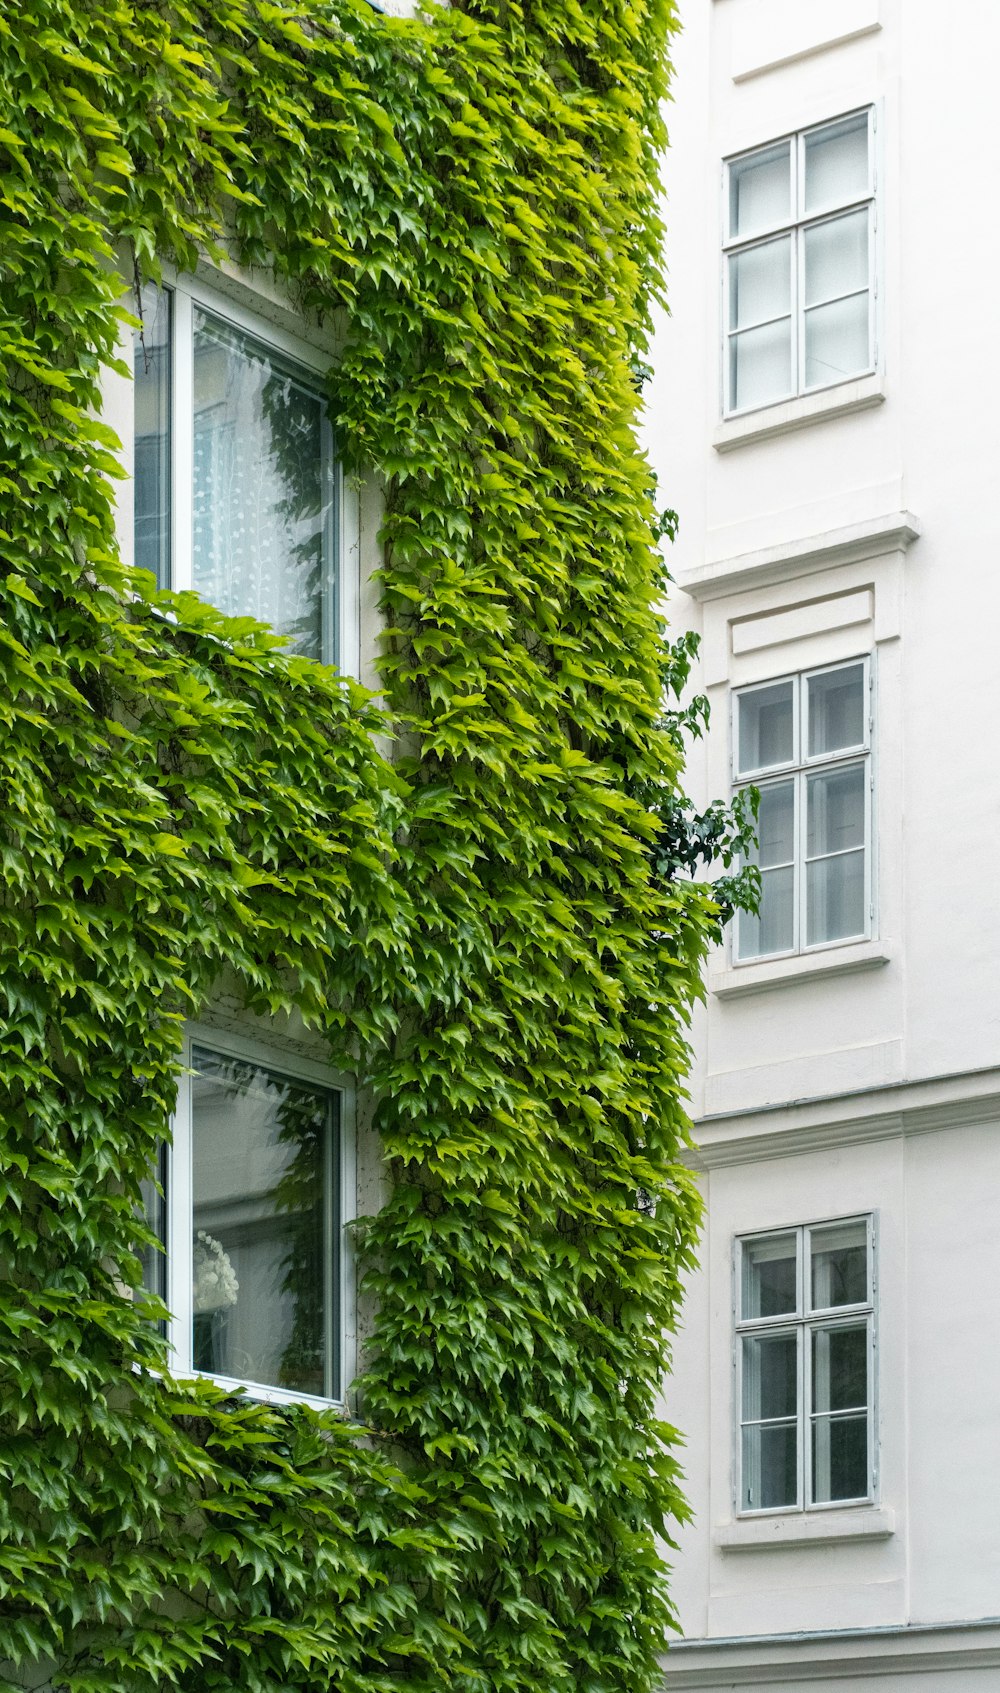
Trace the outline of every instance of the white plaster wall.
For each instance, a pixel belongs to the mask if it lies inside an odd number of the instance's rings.
[[[680,512],[671,612],[675,627],[700,629],[714,729],[690,754],[690,786],[701,801],[728,791],[730,686],[850,655],[846,642],[877,654],[878,959],[848,975],[833,971],[733,996],[731,961],[713,958],[706,1004],[693,1019],[692,1112],[705,1122],[708,1216],[701,1268],[691,1281],[665,1414],[688,1433],[687,1470],[696,1523],[682,1532],[672,1585],[689,1639],[948,1625],[1000,1615],[1000,1115],[970,1123],[957,1102],[1000,1061],[999,779],[994,745],[1000,720],[1000,505],[996,498],[994,399],[1000,373],[993,304],[998,267],[992,187],[1000,7],[960,4],[945,18],[925,0],[686,0],[678,43],[666,178],[670,317],[658,320],[645,423],[662,501]],[[892,1536],[867,1543],[723,1551],[716,1534],[731,1513],[732,1399],[730,1256],[735,1233],[876,1208],[881,1223],[880,1394],[883,1505],[894,1513]],[[879,375],[863,409],[735,445],[720,422],[720,161],[730,153],[871,102],[877,104],[880,206]],[[1000,1659],[942,1654],[909,1671],[878,1634],[865,1666],[773,1670],[749,1650],[702,1672],[692,1651],[670,1660],[667,1686],[848,1688],[891,1671],[894,1691],[1000,1687]],[[825,536],[897,512],[914,513],[920,538],[887,555],[809,566],[808,576],[744,575],[715,590],[684,591],[706,567]],[[740,653],[732,632],[743,620],[792,607],[870,586],[875,601],[872,623]],[[873,1128],[780,1158],[761,1150],[803,1100],[834,1125],[863,1093]],[[936,1132],[916,1132],[907,1113],[912,1090],[935,1077],[942,1103]]]
[[[671,318],[659,321],[647,407],[647,439],[663,499],[680,511],[680,532],[669,563],[679,582],[706,563],[830,531],[896,509],[915,513],[922,535],[899,560],[898,649],[880,643],[879,755],[879,933],[894,942],[894,956],[883,971],[723,1004],[712,997],[698,1033],[694,1109],[712,1111],[797,1097],[806,1083],[814,1094],[983,1067],[1000,1059],[1000,973],[995,969],[1000,902],[994,863],[1000,811],[991,728],[1000,718],[1000,669],[993,650],[1000,611],[1000,505],[994,498],[993,370],[1000,362],[991,328],[996,263],[990,188],[994,49],[1000,49],[1000,9],[980,8],[945,32],[928,0],[882,0],[875,19],[860,5],[852,38],[733,81],[733,52],[745,63],[748,20],[757,19],[771,44],[801,27],[801,11],[780,0],[691,0],[676,49],[677,72],[666,175]],[[720,453],[711,444],[719,423],[719,237],[722,157],[736,149],[869,101],[877,103],[882,257],[880,328],[885,399],[879,405]],[[691,786],[706,799],[728,789],[728,683],[716,667],[706,680],[715,705],[715,730],[690,756]],[[675,626],[701,628],[709,652],[720,607],[676,591],[671,605]],[[747,616],[768,596],[752,585],[723,612]],[[777,652],[758,658],[754,677],[797,667]],[[836,588],[832,571],[808,577],[810,595]],[[815,14],[819,40],[835,15],[827,4]],[[790,603],[806,594],[801,583],[784,590]]]

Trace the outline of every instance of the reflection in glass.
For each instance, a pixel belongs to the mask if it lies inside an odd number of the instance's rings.
[[[813,1498],[817,1502],[866,1496],[868,1488],[867,1402],[868,1398],[868,1340],[866,1323],[850,1326],[815,1330],[812,1336],[813,1401]]]
[[[796,1504],[798,1493],[798,1428],[795,1421],[775,1424],[752,1424],[743,1427],[743,1508],[747,1510],[775,1509]]]
[[[814,757],[861,745],[865,738],[864,728],[865,706],[864,666],[858,663],[808,677],[808,756]]]
[[[758,916],[741,911],[738,917],[738,955],[740,959],[750,959],[791,950],[794,943],[794,871],[791,866],[778,869],[764,870],[761,875],[761,902]]]
[[[332,437],[323,397],[300,369],[231,326],[196,308],[194,314],[194,484],[193,587],[227,615],[251,615],[291,638],[293,650],[317,659],[330,654],[331,630],[323,625],[332,615]]]
[[[743,1288],[742,1301],[743,1320],[793,1314],[797,1310],[796,1235],[792,1233],[760,1240],[744,1241],[742,1249]]]
[[[784,318],[768,325],[743,331],[730,337],[730,392],[732,409],[739,410],[766,405],[788,397],[792,387],[792,343],[791,318]]]
[[[788,315],[791,309],[791,239],[786,237],[778,241],[768,242],[733,256],[730,262],[730,328],[738,329]]]
[[[865,933],[865,857],[863,849],[858,851],[810,862],[806,869],[807,945],[814,945],[861,936]]]
[[[790,143],[785,141],[769,149],[758,151],[746,159],[734,162],[729,166],[730,238],[746,239],[765,229],[789,220],[791,213],[790,186]]]
[[[147,285],[142,291],[139,314],[143,323],[133,336],[134,421],[133,541],[135,565],[152,572],[161,588],[170,584],[170,456],[171,294]]]
[[[745,1337],[743,1345],[744,1372],[743,1415],[745,1421],[770,1420],[795,1416],[797,1404],[797,1338],[794,1332],[774,1335]]]
[[[867,1327],[865,1323],[855,1325],[814,1330],[812,1337],[813,1357],[813,1409],[816,1414],[853,1410],[865,1410],[867,1403]]]
[[[818,1503],[865,1498],[868,1493],[868,1422],[867,1413],[854,1416],[832,1418],[820,1417],[813,1419],[813,1502]]]
[[[868,118],[865,112],[842,122],[813,132],[805,137],[805,215],[834,205],[867,196],[870,190],[868,159]]]
[[[811,1305],[813,1309],[825,1309],[846,1305],[864,1303],[868,1297],[868,1256],[866,1223],[862,1220],[811,1229]]]
[[[161,1146],[154,1168],[141,1184],[142,1220],[159,1243],[159,1248],[143,1244],[139,1254],[142,1266],[141,1288],[165,1303],[167,1298],[166,1277],[167,1266],[165,1253],[167,1220],[166,1187],[166,1148]]]
[[[795,787],[794,780],[764,784],[759,791],[760,795],[757,828],[759,845],[755,860],[764,869],[791,863],[794,856],[794,803]]]
[[[810,857],[842,851],[863,846],[865,823],[865,765],[853,764],[846,767],[808,777],[807,852]]]
[[[805,303],[807,307],[866,289],[869,281],[869,212],[865,209],[806,228],[804,235],[805,265]]]
[[[793,681],[787,680],[741,693],[738,702],[738,767],[740,774],[790,762],[794,752],[793,701]]]
[[[193,1367],[264,1386],[276,1386],[329,1398],[336,1392],[335,1334],[334,1167],[335,1095],[281,1076],[254,1061],[229,1058],[199,1047],[192,1054],[192,1154],[193,1232],[192,1247]]]
[[[833,383],[845,378],[861,374],[870,368],[871,359],[869,343],[869,295],[866,291],[847,298],[807,310],[805,316],[805,384],[807,388]]]
[[[743,1459],[744,1501],[746,1508],[757,1509],[794,1504],[797,1498],[798,1450],[797,1412],[798,1406],[798,1347],[795,1333],[743,1338]]]
[[[794,780],[761,786],[757,825],[759,846],[749,861],[759,863],[761,870],[761,897],[759,915],[741,913],[738,920],[739,957],[748,958],[790,950],[794,943],[794,900],[795,874],[793,865],[795,829]]]

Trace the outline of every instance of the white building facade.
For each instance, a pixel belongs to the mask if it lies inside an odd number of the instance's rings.
[[[999,250],[989,194],[1000,14],[983,5],[942,14],[923,0],[689,0],[678,40],[667,176],[670,316],[658,329],[646,424],[662,502],[679,510],[671,622],[701,632],[699,687],[712,701],[711,729],[688,763],[694,797],[707,801],[751,782],[759,789],[763,908],[713,956],[694,1032],[692,1116],[707,1209],[700,1268],[688,1288],[666,1413],[684,1433],[692,1524],[680,1535],[672,1583],[684,1636],[666,1656],[665,1688],[841,1693],[891,1676],[892,1693],[980,1693],[1000,1687],[1000,1000],[997,854],[1000,582],[991,370],[1000,373],[990,307]]]

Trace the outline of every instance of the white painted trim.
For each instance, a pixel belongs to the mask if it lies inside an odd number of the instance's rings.
[[[694,1147],[682,1156],[685,1163],[700,1170],[737,1165],[957,1129],[1000,1125],[1000,1069],[969,1074],[889,1083],[853,1094],[803,1099],[702,1118],[693,1124]]]
[[[861,15],[852,23],[844,21],[828,26],[810,39],[808,33],[808,17],[797,43],[788,42],[785,48],[761,49],[759,45],[753,46],[740,40],[740,32],[734,30],[732,80],[734,84],[740,85],[768,72],[794,64],[878,32],[882,26],[878,15],[865,17]],[[759,26],[746,33],[751,41],[760,42]],[[877,6],[862,8],[877,14]],[[742,50],[742,64],[739,57]]]
[[[718,1524],[713,1532],[713,1543],[724,1553],[799,1547],[809,1544],[824,1544],[889,1539],[895,1531],[895,1518],[892,1509],[871,1505],[842,1507],[829,1505],[775,1515],[762,1514]]]
[[[730,999],[789,986],[798,986],[804,981],[854,973],[883,966],[891,961],[894,949],[888,941],[877,939],[829,943],[826,947],[797,955],[744,963],[708,972],[708,989],[717,998]]]
[[[785,435],[814,424],[880,406],[886,398],[886,383],[884,374],[876,372],[821,389],[816,389],[760,409],[727,417],[717,425],[710,441],[716,452],[725,453],[746,445]]]
[[[717,1689],[724,1693],[738,1689],[818,1682],[844,1684],[845,1693],[856,1693],[862,1679],[922,1674],[939,1677],[952,1670],[986,1671],[1000,1667],[1000,1619],[991,1618],[966,1622],[878,1626],[865,1630],[824,1631],[714,1639],[682,1639],[672,1644],[663,1661],[663,1693],[694,1693],[694,1689]],[[942,1681],[930,1681],[927,1693],[942,1693]]]
[[[909,511],[896,511],[816,535],[789,540],[758,550],[712,561],[678,577],[676,586],[698,601],[715,600],[746,589],[778,583],[890,554],[901,554],[920,536],[920,524]]]

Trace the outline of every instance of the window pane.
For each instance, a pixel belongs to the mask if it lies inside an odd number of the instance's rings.
[[[861,936],[865,933],[864,868],[865,852],[860,851],[825,859],[815,860],[807,865],[807,945],[818,945],[835,940]]]
[[[794,943],[794,871],[792,867],[762,871],[761,913],[757,916],[742,912],[738,916],[738,955],[742,960],[791,950]]]
[[[165,1150],[161,1148],[157,1158],[155,1170],[141,1184],[143,1223],[154,1233],[162,1248],[166,1245],[166,1210],[165,1191],[166,1165]],[[142,1266],[142,1288],[166,1303],[166,1259],[164,1250],[143,1246],[140,1255]]]
[[[740,328],[788,314],[791,308],[791,240],[786,237],[779,241],[767,243],[732,256],[729,262],[730,328]]]
[[[865,828],[865,796],[866,764],[854,764],[847,767],[807,777],[807,852],[809,856],[838,852],[864,845]]]
[[[333,1211],[333,1095],[284,1078],[253,1061],[232,1059],[200,1048],[193,1051],[192,1108],[193,1260],[193,1367],[242,1380],[330,1397],[333,1391],[334,1256],[325,1216]]]
[[[790,143],[785,141],[773,147],[762,150],[729,166],[730,234],[731,238],[745,238],[776,224],[791,221],[790,178]]]
[[[815,1330],[812,1336],[813,1410],[816,1414],[865,1408],[867,1404],[868,1358],[867,1325],[862,1323],[854,1326]]]
[[[743,1337],[743,1421],[766,1420],[796,1416],[798,1399],[797,1355],[797,1337],[794,1332],[785,1334]]]
[[[759,845],[755,860],[764,868],[789,864],[794,857],[794,781],[767,784],[761,787],[757,824]]]
[[[795,1422],[773,1425],[752,1425],[743,1429],[743,1508],[756,1510],[796,1505],[798,1496],[798,1426]]]
[[[142,328],[134,332],[133,351],[134,394],[134,472],[133,495],[134,564],[153,573],[160,587],[170,586],[170,334],[171,294],[148,286],[141,293]]]
[[[864,292],[850,298],[810,309],[805,316],[805,384],[807,388],[836,382],[868,370],[871,362],[869,342],[868,295]],[[763,335],[766,331],[753,331]]]
[[[865,699],[864,666],[859,663],[809,677],[807,682],[808,698],[808,756],[813,757],[864,744],[865,738]]]
[[[810,306],[867,288],[869,280],[869,213],[866,209],[816,225],[804,231],[804,257],[805,261],[804,304]]]
[[[813,1502],[817,1503],[866,1497],[869,1490],[868,1467],[868,1423],[866,1414],[852,1417],[816,1418],[812,1430]]]
[[[796,1265],[796,1235],[792,1233],[757,1241],[745,1241],[742,1246],[742,1317],[748,1319],[796,1313],[797,1307]]]
[[[866,1224],[863,1220],[811,1230],[811,1305],[815,1310],[866,1302],[868,1298],[868,1253]]]
[[[730,339],[730,380],[731,408],[739,410],[766,405],[788,397],[791,391],[792,351],[791,320],[787,319],[762,327],[745,331]]]
[[[738,698],[738,771],[744,773],[790,762],[794,754],[793,682],[788,680],[740,694]]]
[[[868,148],[868,114],[863,114],[807,135],[805,139],[805,211],[807,215],[826,206],[864,197],[869,191]]]
[[[256,617],[292,639],[293,650],[318,659],[323,656],[323,596],[332,589],[332,446],[324,399],[297,369],[239,331],[196,309],[194,319],[194,588],[226,614]]]

